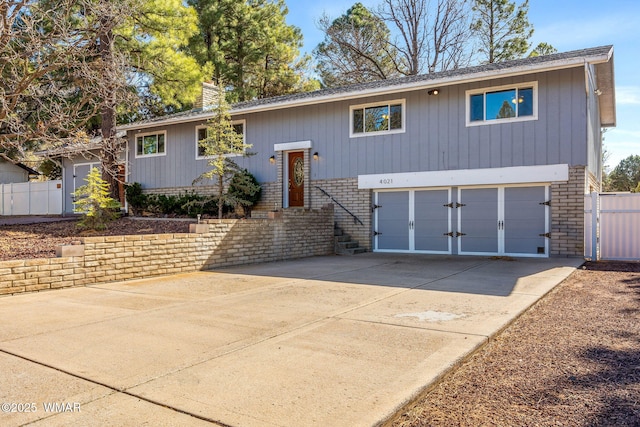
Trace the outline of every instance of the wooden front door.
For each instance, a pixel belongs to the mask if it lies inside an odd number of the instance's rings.
[[[288,199],[290,207],[304,207],[304,152],[300,151],[301,152],[292,152],[288,153]]]

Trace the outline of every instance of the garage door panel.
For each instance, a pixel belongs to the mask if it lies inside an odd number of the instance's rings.
[[[464,205],[459,209],[460,221],[460,228],[463,235],[460,240],[460,253],[497,253],[499,249],[498,246],[498,232],[497,228],[498,214],[498,192],[497,188],[489,188],[485,189],[460,189],[461,201]]]
[[[409,217],[409,191],[402,191],[400,192],[379,192],[377,205],[381,206],[376,210],[377,218],[377,249],[382,250],[409,250],[409,229],[408,225]]]
[[[546,197],[546,187],[532,187],[505,188],[504,203],[504,229],[505,253],[512,254],[545,254],[545,237],[539,235],[546,233],[546,207],[543,203]]]
[[[414,196],[414,213],[415,233],[414,238],[415,246],[415,250],[422,251],[449,252],[449,238],[446,234],[449,230],[449,220],[450,208],[445,206],[449,201],[449,190],[431,190],[429,191],[415,191]]]

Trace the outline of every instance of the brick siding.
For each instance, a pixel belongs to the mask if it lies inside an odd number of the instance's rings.
[[[552,183],[551,188],[551,241],[550,256],[584,257],[584,196],[588,191],[589,185],[585,167],[570,167],[568,182]]]

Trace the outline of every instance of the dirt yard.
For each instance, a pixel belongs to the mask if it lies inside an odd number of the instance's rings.
[[[586,264],[467,361],[414,403],[403,409],[390,425],[403,427],[414,426],[640,426],[640,263],[600,263]]]
[[[86,236],[137,234],[182,233],[187,233],[189,229],[189,222],[166,220],[137,220],[126,218],[122,218],[110,223],[107,229],[101,232],[83,231],[78,228],[75,221],[67,221],[22,225],[0,226],[0,261],[4,260],[51,257],[56,257],[56,246],[70,243]]]

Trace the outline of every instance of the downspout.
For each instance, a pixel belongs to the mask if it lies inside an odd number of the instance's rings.
[[[601,187],[602,183],[602,175],[604,166],[602,160],[602,152],[603,148],[602,139],[602,128],[599,122],[597,127],[598,133],[595,132],[596,127],[591,122],[593,104],[591,101],[595,93],[594,102],[599,103],[598,95],[599,95],[597,83],[593,74],[591,64],[585,60],[584,64],[585,76],[585,90],[587,106],[587,119],[585,123],[587,134],[587,136],[592,135],[594,147],[600,147],[595,154],[596,158],[594,160],[596,168],[596,177]],[[587,150],[589,150],[590,146],[587,146]],[[589,156],[589,153],[587,153],[587,160]],[[587,164],[587,173],[589,168]]]

